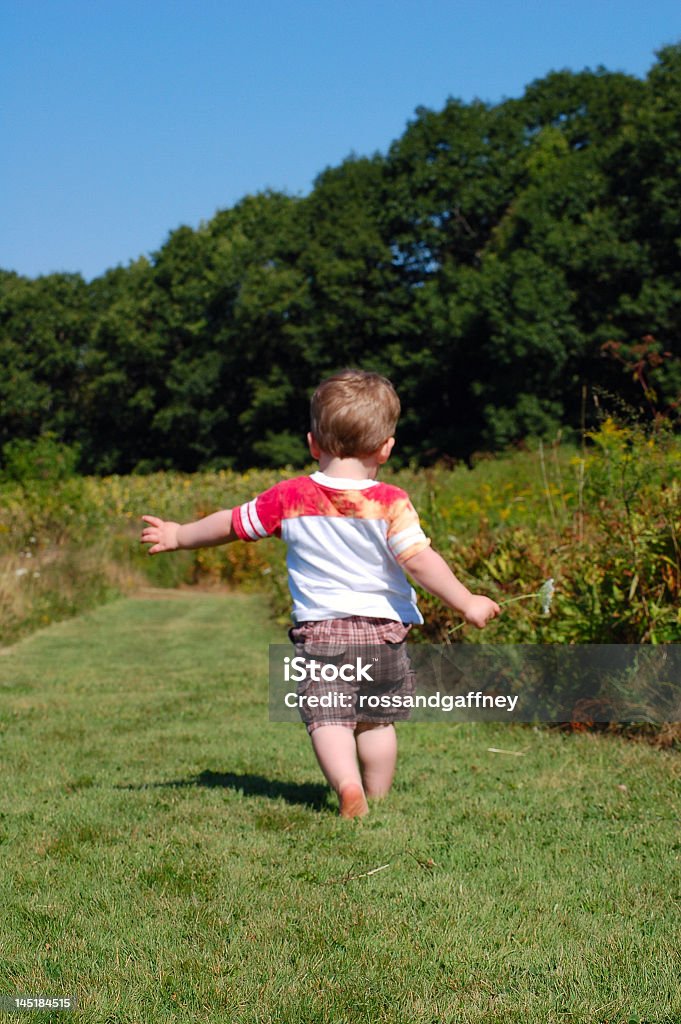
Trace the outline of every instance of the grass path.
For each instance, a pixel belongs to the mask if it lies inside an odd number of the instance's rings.
[[[401,758],[395,790],[363,823],[339,821],[301,726],[267,723],[267,643],[286,641],[281,628],[270,623],[258,596],[182,594],[171,600],[151,598],[120,601],[32,636],[0,656],[0,865],[0,994],[77,995],[77,1014],[26,1014],[10,1018],[101,1024],[197,1021],[236,1024],[433,1024],[437,1022],[681,1022],[681,843],[678,756],[614,739],[553,734],[508,726],[405,724],[400,731]],[[490,753],[488,747],[524,750],[523,758]]]

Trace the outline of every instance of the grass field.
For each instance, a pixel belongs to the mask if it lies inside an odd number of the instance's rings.
[[[184,1021],[238,1024],[387,1024],[681,1021],[681,761],[676,754],[609,737],[569,735],[509,726],[405,724],[400,730],[400,761],[394,793],[361,822],[340,821],[301,727],[267,722],[267,643],[285,641],[284,630],[270,621],[261,595],[172,593],[118,601],[36,633],[0,655],[0,738],[4,766],[0,810],[0,994],[75,995],[80,1003],[76,1014],[25,1013],[11,1018],[112,1024]],[[493,754],[490,747],[523,754]]]

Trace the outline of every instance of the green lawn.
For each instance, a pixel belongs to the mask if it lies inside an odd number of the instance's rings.
[[[680,1022],[681,1016],[681,846],[678,755],[613,738],[552,733],[511,726],[405,724],[400,730],[401,758],[394,792],[362,822],[342,822],[319,773],[303,727],[267,722],[267,644],[286,641],[283,629],[269,622],[261,596],[174,593],[166,598],[124,600],[37,633],[0,655],[0,726],[3,774],[0,801],[0,994],[77,995],[81,1008],[74,1014],[27,1013],[10,1018],[102,1023],[163,1021],[241,1024],[343,1024],[467,1022]],[[522,751],[524,756],[491,753],[489,747]]]

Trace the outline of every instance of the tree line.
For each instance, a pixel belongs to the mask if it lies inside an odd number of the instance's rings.
[[[522,97],[493,104],[449,99],[440,111],[421,108],[385,154],[350,158],[322,172],[305,198],[272,191],[247,197],[196,228],[174,229],[158,252],[85,282],[79,274],[53,274],[31,279],[0,270],[0,448],[16,439],[55,438],[79,451],[79,470],[94,473],[303,464],[308,398],[319,379],[342,366],[356,365],[388,374],[404,404],[398,439],[401,459],[461,458],[588,421],[584,394],[615,394],[655,412],[674,407],[681,389],[681,50],[680,44],[662,49],[645,80],[604,69],[554,72],[528,86]]]

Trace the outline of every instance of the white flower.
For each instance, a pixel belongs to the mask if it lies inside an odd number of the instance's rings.
[[[28,574],[28,569],[24,568],[20,568],[15,570],[15,576],[17,577],[21,577]]]
[[[554,592],[555,590],[553,578],[549,578],[541,587],[537,594],[543,615],[547,616],[549,615]]]

